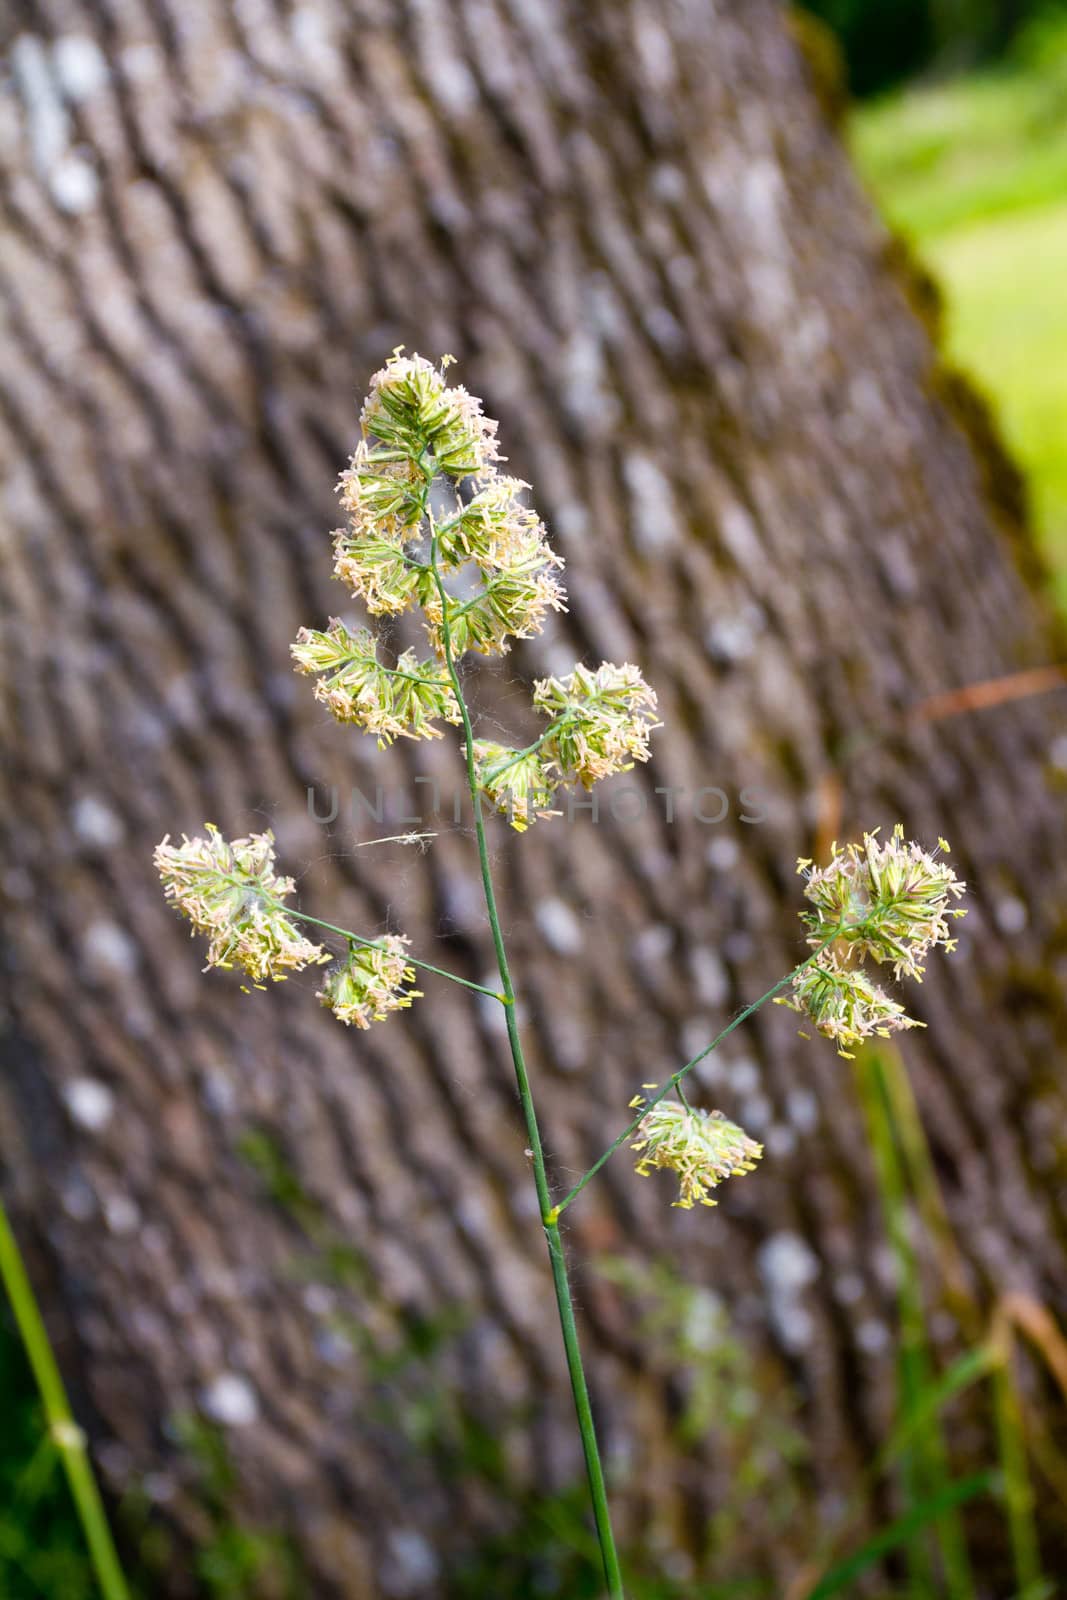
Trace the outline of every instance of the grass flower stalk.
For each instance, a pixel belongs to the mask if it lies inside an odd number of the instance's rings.
[[[503,656],[513,641],[540,633],[549,612],[566,610],[560,567],[540,518],[521,498],[528,485],[499,473],[495,426],[478,401],[426,360],[397,353],[374,378],[361,415],[362,438],[340,486],[348,526],[334,536],[335,574],[374,617],[420,610],[431,655],[421,659],[411,647],[391,656],[382,638],[333,618],[325,630],[301,629],[292,651],[297,670],[316,679],[315,696],[342,725],[358,727],[385,745],[397,738],[435,739],[448,723],[460,728],[482,888],[501,988],[497,991],[413,957],[401,934],[360,935],[295,908],[293,880],[276,874],[270,834],[228,842],[209,825],[206,837],[158,847],[157,862],[168,898],[209,941],[208,966],[243,968],[256,987],[332,957],[296,929],[300,922],[345,940],[341,958],[324,979],[317,996],[341,1022],[361,1029],[382,1022],[420,997],[411,986],[418,970],[436,973],[501,1003],[530,1157],[608,1596],[625,1597],[560,1226],[562,1214],[622,1146],[630,1142],[639,1176],[666,1168],[677,1177],[679,1207],[712,1206],[718,1184],[752,1170],[763,1149],[723,1113],[692,1106],[680,1086],[689,1073],[766,1002],[778,999],[807,1018],[844,1053],[860,1039],[918,1025],[868,977],[865,961],[888,964],[896,977],[919,978],[929,950],[946,945],[962,888],[949,868],[895,831],[884,845],[871,833],[815,871],[804,861],[808,957],[738,1014],[661,1088],[648,1084],[629,1102],[636,1115],[566,1195],[554,1201],[520,1032],[518,1011],[490,862],[485,817],[501,813],[519,834],[554,815],[557,790],[591,786],[650,758],[650,735],[659,727],[656,694],[633,663],[583,665],[533,684],[530,708],[547,722],[535,741],[519,749],[477,737],[459,666],[466,653]]]
[[[472,804],[483,892],[503,991],[507,1002],[506,1017],[508,1041],[532,1160],[537,1196],[548,1248],[556,1301],[606,1582],[611,1600],[624,1600],[622,1577],[611,1519],[605,1479],[582,1356],[559,1221],[559,1211],[552,1202],[538,1120],[521,1043],[513,984],[497,905],[486,836],[476,759],[474,734],[451,643],[446,593],[438,566],[435,539],[431,560],[441,598],[443,651],[463,725],[468,785]]]

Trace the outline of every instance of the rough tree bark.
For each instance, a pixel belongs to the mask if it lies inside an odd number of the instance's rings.
[[[155,840],[212,819],[230,833],[272,825],[308,909],[365,930],[395,918],[423,952],[479,979],[491,968],[469,837],[446,819],[428,855],[350,848],[383,827],[311,820],[306,791],[414,792],[415,776],[459,781],[451,746],[375,749],[329,722],[288,667],[289,639],[345,605],[329,577],[333,482],[356,439],[356,395],[394,345],[459,356],[568,561],[569,614],[508,661],[524,677],[579,656],[640,662],[664,710],[640,820],[566,821],[496,841],[548,1148],[560,1176],[581,1168],[617,1129],[635,1085],[661,1075],[798,957],[794,861],[833,814],[842,831],[900,820],[926,841],[946,833],[974,893],[959,957],[930,974],[906,1051],[973,1294],[982,1305],[1011,1285],[1064,1310],[1063,1093],[1055,1069],[1064,1023],[1063,697],[1053,694],[931,720],[911,713],[931,696],[1053,660],[1056,642],[1027,561],[1015,482],[976,403],[942,366],[899,251],[862,197],[786,15],[768,0],[419,1],[44,1],[7,10],[0,119],[3,172],[3,872],[5,940],[0,1125],[5,1188],[34,1252],[75,1392],[113,1486],[135,1478],[192,1533],[203,1527],[169,1418],[201,1407],[227,1420],[243,1519],[290,1527],[318,1596],[443,1593],[449,1561],[499,1525],[490,1479],[563,1490],[580,1471],[558,1335],[546,1308],[546,1267],[502,1042],[489,1011],[440,982],[408,1015],[354,1038],[317,1009],[308,982],[248,998],[212,974],[163,904],[148,859]],[[773,1007],[734,1039],[702,1093],[767,1139],[771,1157],[711,1213],[680,1214],[621,1157],[570,1216],[575,1253],[665,1254],[688,1279],[723,1293],[747,1341],[799,1389],[813,1505],[849,1486],[886,1420],[891,1302],[872,1178],[847,1069]],[[596,1395],[628,1535],[700,1545],[695,1529],[728,1492],[718,1432],[680,1452],[670,1433],[680,1393],[618,1292],[588,1264],[578,1270]],[[799,1546],[737,1532],[750,1565],[789,1575]],[[488,1476],[471,1463],[478,1420],[505,1448]],[[696,821],[694,791],[724,789],[727,819]],[[485,675],[476,694],[515,732],[509,701]]]

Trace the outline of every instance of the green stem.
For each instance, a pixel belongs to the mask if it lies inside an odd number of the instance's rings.
[[[265,895],[272,907],[304,922],[342,936],[353,943],[365,946],[374,946],[378,941],[360,936],[349,930],[295,909],[284,903]],[[461,977],[449,971],[405,954],[405,961],[411,965],[439,976],[507,1005],[511,1003],[504,994]]]
[[[353,943],[365,946],[374,946],[379,941],[360,936],[349,930],[299,910],[261,889],[255,889],[263,901],[273,909],[287,916],[336,934]],[[497,991],[465,979],[454,973],[406,954],[404,959],[411,965],[434,974],[505,1004],[509,1003],[504,995]],[[220,880],[231,884],[238,889],[247,890],[250,886],[249,881],[219,872]],[[367,841],[371,843],[387,841]]]
[[[455,607],[448,622],[458,620],[491,594],[496,587],[512,574],[507,571],[503,571],[490,578],[485,579],[483,588],[470,599]],[[451,598],[444,589],[436,562],[436,548],[430,564],[437,585],[442,605],[442,639],[443,637],[443,623]],[[435,547],[438,535],[435,533],[433,542]]]
[[[48,1426],[49,1435],[60,1455],[102,1596],[107,1600],[129,1600],[129,1592],[112,1538],[82,1432],[73,1419],[67,1396],[19,1248],[2,1205],[0,1205],[0,1275],[37,1385]]]
[[[811,955],[742,1011],[705,1047],[669,1078],[666,1084],[656,1095],[644,1102],[634,1119],[610,1145],[557,1206],[554,1213],[557,1217],[570,1205],[619,1148],[631,1138],[649,1111],[679,1087],[685,1076],[710,1054],[734,1031],[769,1000],[791,984],[796,975],[817,959],[845,929],[843,924],[837,928]]]
[[[430,678],[411,673],[395,668],[388,668],[371,656],[350,652],[340,666],[329,670],[333,675],[327,680],[331,686],[342,676],[348,665],[356,664],[365,666],[369,664],[384,675],[412,682],[422,686],[448,686],[449,680],[445,678]]]
[[[872,1151],[890,1248],[895,1262],[900,1332],[897,1363],[900,1406],[905,1425],[910,1425],[911,1442],[900,1458],[903,1491],[909,1507],[917,1508],[939,1498],[950,1484],[947,1444],[936,1411],[930,1410],[926,1399],[936,1383],[919,1259],[912,1231],[912,1199],[900,1151],[888,1081],[889,1057],[873,1047],[859,1055],[854,1064]],[[950,1506],[924,1526],[907,1545],[910,1592],[922,1600],[935,1589],[935,1566],[930,1536],[936,1540],[946,1596],[951,1600],[973,1600],[975,1592],[961,1522],[954,1508]]]
[[[453,654],[447,599],[437,563],[437,534],[431,543],[431,566],[442,604],[442,637],[445,659],[464,728],[466,764],[484,895],[505,1000],[508,1038],[533,1166],[537,1195],[546,1236],[561,1330],[581,1438],[600,1551],[610,1600],[625,1600],[622,1577],[612,1529],[606,1486],[583,1364],[563,1246],[558,1224],[558,1210],[552,1205],[541,1138],[518,1028],[514,992],[493,885],[474,755],[474,733]]]

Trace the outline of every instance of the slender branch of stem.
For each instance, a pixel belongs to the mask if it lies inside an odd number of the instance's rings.
[[[507,759],[482,773],[481,781],[484,786],[516,764],[525,757],[536,752],[553,736],[575,719],[575,711],[567,710],[553,720],[537,739],[527,746],[512,753]],[[592,704],[596,697],[592,697]]]
[[[436,686],[445,687],[449,685],[448,678],[429,678],[406,672],[400,669],[386,667],[372,657],[352,652],[346,658],[347,662],[365,664],[370,661],[378,671],[387,676],[401,679],[425,686]],[[334,670],[333,675],[326,680],[332,685],[345,669],[344,664]]]
[[[508,577],[510,573],[502,572],[491,578],[485,579],[482,589],[468,600],[455,607],[449,619],[450,623],[458,620],[491,594],[495,588]],[[431,564],[441,599],[443,618],[447,612],[451,598],[444,589],[434,555],[431,559]],[[437,536],[435,533],[434,539],[435,545]]]
[[[619,1148],[631,1138],[648,1112],[679,1087],[682,1080],[724,1040],[770,999],[791,984],[795,976],[816,960],[846,929],[841,924],[812,954],[782,978],[761,996],[744,1009],[705,1047],[672,1075],[661,1090],[644,1103],[627,1128],[615,1139],[555,1208],[557,1218],[570,1205]]]
[[[129,1600],[129,1592],[112,1538],[82,1431],[75,1423],[64,1386],[24,1263],[4,1208],[0,1204],[0,1274],[37,1386],[48,1425],[49,1437],[60,1455],[103,1600]]]
[[[539,1127],[525,1063],[517,1021],[514,992],[494,890],[474,754],[474,733],[454,657],[446,593],[437,562],[437,532],[431,541],[431,566],[442,604],[442,646],[464,729],[466,763],[484,895],[503,990],[507,1001],[506,1020],[511,1055],[533,1163],[536,1190],[547,1241],[556,1300],[606,1582],[610,1600],[625,1600],[620,1566],[614,1540],[604,1475],[583,1365],[564,1251],[558,1225],[558,1212],[552,1206]]]
[[[342,936],[353,943],[365,946],[373,946],[378,941],[360,936],[353,932],[293,908],[287,904],[267,896],[267,900],[275,909],[304,922]],[[447,970],[405,954],[405,961],[416,967],[447,979],[457,984],[487,996],[506,1005],[511,1003],[504,994],[461,977]]]
[[[565,719],[561,718],[549,725],[537,739],[527,746],[514,752],[504,761],[487,770],[482,776],[482,783],[487,784],[498,776],[512,767],[525,757],[536,752],[558,728],[560,723]]]
[[[262,900],[275,910],[285,915],[336,934],[353,943],[371,947],[379,941],[358,935],[352,931],[306,913],[261,890]],[[510,1003],[502,993],[466,979],[452,972],[406,954],[404,959],[411,965],[434,974],[505,1004]],[[221,879],[243,890],[248,888],[248,882],[220,873]],[[385,840],[368,842],[390,842]]]

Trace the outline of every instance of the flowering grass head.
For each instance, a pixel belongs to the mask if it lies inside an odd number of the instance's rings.
[[[948,864],[937,857],[949,849],[942,839],[936,852],[928,852],[914,842],[905,840],[901,824],[883,844],[876,831],[864,834],[862,845],[833,846],[830,863],[818,870],[805,860],[797,865],[807,878],[804,893],[813,910],[801,914],[809,928],[809,943],[819,945],[838,927],[843,927],[841,938],[852,946],[856,955],[892,965],[896,977],[921,978],[928,951],[939,946],[949,951],[955,948],[950,921],[966,914],[965,909],[954,905],[966,889]]]
[[[424,592],[425,583],[418,569],[405,554],[401,537],[374,530],[367,535],[356,538],[349,531],[339,530],[334,535],[334,575],[344,583],[353,597],[362,601],[373,616],[397,616],[415,606]]]
[[[353,943],[345,960],[331,968],[325,976],[317,997],[344,1024],[367,1030],[373,1022],[383,1020],[394,1011],[409,1007],[422,993],[409,987],[415,981],[415,969],[408,961],[406,950],[410,941],[400,935],[386,935],[376,940],[358,944]]]
[[[496,445],[497,423],[484,415],[481,402],[461,386],[449,386],[442,369],[417,354],[405,358],[400,351],[374,376],[360,416],[365,435],[374,436],[385,450],[392,450],[398,459],[413,461],[431,453],[435,467],[455,480],[488,475],[499,455]]]
[[[503,655],[509,652],[511,639],[529,638],[541,633],[547,612],[566,610],[564,592],[543,549],[536,548],[524,553],[516,553],[505,566],[481,570],[482,585],[470,599],[433,591],[422,601],[430,641],[439,658],[445,656],[445,619],[447,615],[450,647],[457,657],[469,651],[485,655]]]
[[[303,628],[290,649],[299,672],[318,676],[314,694],[340,722],[353,724],[376,735],[381,748],[398,738],[427,739],[442,736],[436,720],[458,723],[460,716],[453,689],[436,659],[419,660],[412,649],[402,652],[393,669],[379,662],[375,637],[364,629],[354,634],[337,619],[331,619],[326,632]]]
[[[354,536],[379,534],[403,542],[419,519],[419,476],[412,461],[399,451],[373,447],[363,438],[357,447],[349,466],[339,479],[339,494]]]
[[[935,854],[906,839],[899,823],[886,843],[879,842],[877,831],[864,834],[862,844],[833,845],[829,865],[818,870],[803,858],[797,868],[806,879],[804,894],[813,909],[800,912],[809,930],[808,942],[820,951],[816,960],[800,968],[793,978],[792,994],[778,1001],[809,1017],[817,1030],[836,1041],[841,1055],[866,1039],[921,1025],[871,979],[863,962],[869,960],[892,967],[894,977],[921,980],[929,951],[940,946],[949,952],[955,948],[951,922],[967,913],[956,904],[966,887],[937,855],[949,851],[942,839]]]
[[[294,892],[293,879],[276,875],[272,833],[266,832],[228,842],[214,825],[206,823],[206,836],[184,837],[181,845],[171,845],[168,835],[156,848],[154,859],[167,897],[198,931],[209,936],[207,967],[243,968],[254,981],[281,980],[290,972],[330,959],[321,946],[304,938],[281,902]]]
[[[349,525],[334,535],[334,573],[373,616],[396,616],[418,607],[436,660],[445,661],[446,643],[457,658],[469,650],[487,655],[507,654],[512,640],[540,633],[549,612],[565,610],[565,595],[557,573],[563,562],[551,547],[541,517],[522,498],[529,485],[497,471],[496,423],[485,416],[480,402],[460,386],[449,386],[442,367],[398,351],[373,378],[361,414],[363,436],[339,487]],[[395,737],[402,731],[392,707],[379,725],[364,723],[370,731]],[[402,668],[378,659],[378,677]],[[440,575],[463,573],[446,589]],[[427,737],[423,721],[415,737]],[[308,670],[296,649],[299,670]]]
[[[672,1205],[689,1210],[696,1204],[715,1206],[710,1191],[731,1176],[752,1171],[764,1148],[720,1112],[691,1109],[676,1101],[663,1099],[652,1105],[640,1121],[630,1148],[639,1155],[635,1170],[641,1177],[664,1167],[677,1173],[680,1187],[679,1197]],[[639,1109],[644,1103],[643,1096],[635,1096],[630,1105]]]
[[[441,561],[452,570],[471,560],[483,568],[500,570],[535,553],[542,556],[548,566],[562,567],[562,560],[549,545],[547,532],[536,510],[521,499],[531,485],[515,477],[493,473],[473,496],[460,506],[439,535]]]
[[[485,416],[480,401],[446,379],[445,368],[398,351],[373,378],[361,414],[362,438],[339,487],[349,526],[334,535],[334,572],[374,618],[419,609],[433,655],[426,661],[407,650],[393,662],[371,631],[352,633],[335,620],[323,631],[302,629],[292,649],[297,671],[318,675],[315,694],[340,721],[361,727],[385,745],[397,737],[437,738],[441,722],[461,720],[453,690],[444,675],[464,654],[505,655],[513,642],[540,634],[550,613],[567,609],[558,556],[536,509],[525,498],[530,485],[499,470],[495,422]],[[550,719],[546,732],[526,751],[477,740],[480,793],[521,832],[536,818],[551,815],[552,792],[561,784],[591,784],[649,758],[649,736],[656,723],[656,697],[635,666],[604,663],[535,684],[533,706]]]
[[[839,965],[832,957],[805,967],[795,977],[792,1000],[785,1002],[809,1018],[818,1031],[839,1044],[839,1053],[848,1056],[848,1048],[872,1037],[888,1038],[894,1032],[923,1026],[907,1015],[903,1007],[872,981],[863,967]]]
[[[384,746],[399,738],[438,739],[444,723],[460,724],[483,890],[501,987],[493,988],[409,955],[407,939],[395,933],[368,939],[285,906],[294,882],[276,874],[270,833],[228,842],[215,830],[175,847],[165,838],[155,854],[167,896],[209,940],[208,965],[242,966],[258,982],[332,958],[298,931],[297,922],[313,923],[345,939],[344,954],[323,977],[316,997],[341,1023],[362,1030],[413,1004],[416,968],[434,973],[506,1007],[506,1031],[522,1108],[589,1477],[607,1585],[614,1596],[623,1592],[584,1376],[559,1218],[608,1160],[629,1142],[638,1176],[668,1169],[678,1180],[677,1207],[715,1206],[714,1191],[728,1178],[753,1171],[763,1147],[720,1112],[693,1109],[682,1099],[634,1097],[632,1121],[561,1199],[554,1200],[520,1039],[520,1015],[497,904],[483,814],[491,805],[521,831],[551,813],[555,796],[567,784],[585,788],[650,759],[650,735],[659,726],[656,694],[633,663],[582,665],[534,683],[531,709],[544,718],[540,735],[524,749],[477,737],[460,670],[464,654],[505,655],[514,640],[539,635],[552,612],[566,609],[558,558],[523,481],[500,472],[495,422],[486,417],[480,401],[446,378],[447,357],[439,366],[398,351],[373,378],[361,414],[362,436],[339,487],[348,525],[334,536],[334,573],[373,618],[420,612],[430,655],[332,618],[325,629],[302,628],[291,649],[296,671],[315,678],[315,696],[340,723],[360,728]],[[769,998],[793,982],[787,1003],[848,1054],[848,1045],[919,1025],[871,979],[864,962],[887,963],[898,977],[919,977],[930,949],[951,946],[950,925],[963,887],[945,864],[910,842],[898,827],[884,845],[874,833],[840,851],[819,871],[805,861],[805,921],[814,954],[797,971],[732,1018],[716,1038],[670,1079],[673,1087]],[[425,840],[418,833],[378,843]]]
[[[656,713],[656,696],[636,666],[628,663],[619,666],[604,662],[594,672],[579,665],[568,676],[543,679],[534,684],[534,706],[553,720],[541,746],[555,762],[560,772],[588,789],[600,779],[631,769],[634,763],[649,760],[649,735],[659,724]]]

